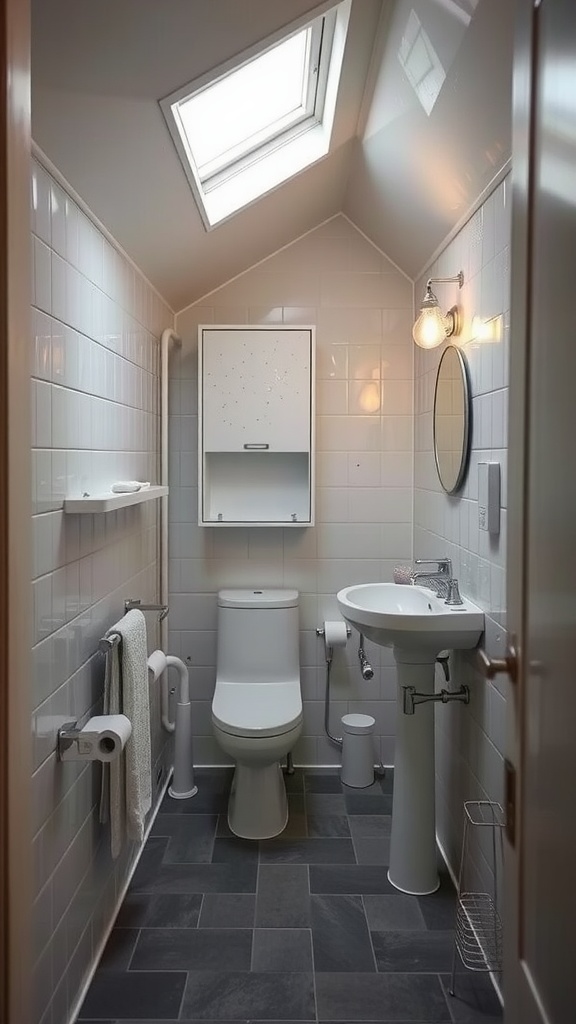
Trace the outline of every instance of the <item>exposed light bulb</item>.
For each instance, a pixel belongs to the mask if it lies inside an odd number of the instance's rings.
[[[412,332],[415,343],[420,347],[424,349],[431,349],[440,345],[447,338],[447,322],[446,318],[442,313],[439,306],[430,306],[422,310],[415,323]]]

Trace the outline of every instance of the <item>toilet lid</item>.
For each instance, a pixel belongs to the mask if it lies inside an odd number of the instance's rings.
[[[234,683],[217,681],[212,705],[212,715],[214,723],[224,731],[234,735],[261,737],[280,735],[291,730],[302,720],[302,705],[299,679],[276,683]]]

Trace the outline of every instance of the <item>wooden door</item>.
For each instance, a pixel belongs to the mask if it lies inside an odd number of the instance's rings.
[[[519,676],[509,728],[509,756],[515,768],[515,838],[507,845],[506,871],[507,904],[505,926],[505,1017],[507,1024],[572,1024],[576,1019],[576,980],[574,949],[576,834],[576,554],[576,354],[573,293],[576,276],[576,8],[573,0],[519,0],[515,77],[511,367],[509,535],[509,629],[519,637]]]
[[[32,893],[30,810],[31,779],[30,690],[30,427],[30,237],[29,214],[30,174],[30,35],[28,0],[0,0],[0,50],[2,66],[0,112],[0,1021],[4,1024],[30,1024],[32,971],[29,922]]]

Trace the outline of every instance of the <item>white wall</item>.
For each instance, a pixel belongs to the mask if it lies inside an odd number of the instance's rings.
[[[304,732],[294,752],[295,763],[316,764],[338,763],[339,754],[323,736],[324,650],[314,631],[324,619],[338,617],[334,593],[349,583],[391,579],[393,565],[410,559],[412,551],[412,401],[413,347],[410,335],[413,285],[345,218],[339,215],[178,315],[176,325],[183,342],[182,351],[174,353],[171,366],[170,499],[170,648],[192,665],[196,763],[226,763],[212,736],[210,709],[215,677],[216,627],[216,592],[223,587],[266,586],[295,587],[301,594],[301,671],[304,712]],[[303,323],[317,326],[317,452],[316,527],[300,529],[264,528],[201,528],[197,526],[197,331],[198,323]],[[389,765],[394,757],[395,673],[390,651],[366,644],[376,673],[372,681],[362,681],[356,656],[357,637],[355,633],[345,653],[338,652],[334,666],[332,731],[339,733],[339,718],[348,710],[361,710],[376,716],[376,755]],[[365,414],[360,402],[367,389],[376,393],[381,405],[373,414]]]
[[[36,160],[32,174],[33,283],[32,385],[33,553],[33,800],[35,878],[34,933],[36,965],[34,976],[35,1020],[48,1024],[63,1024],[68,1018],[115,907],[121,886],[136,852],[135,844],[127,845],[115,864],[110,858],[108,829],[98,822],[100,767],[56,761],[56,730],[66,722],[99,713],[103,689],[104,658],[96,653],[98,639],[122,613],[125,597],[157,600],[157,511],[155,502],[102,515],[63,515],[63,498],[97,490],[120,478],[158,479],[158,335],[173,319],[172,313],[150,286]],[[158,724],[157,700],[153,700],[153,779],[165,755],[165,740]]]
[[[486,633],[483,643],[492,656],[503,653],[506,618],[507,442],[509,305],[510,301],[510,179],[506,177],[427,271],[426,276],[451,276],[463,269],[466,283],[458,296],[453,286],[439,285],[435,289],[444,309],[457,299],[464,317],[462,334],[455,340],[468,363],[472,397],[472,431],[470,467],[462,491],[452,498],[443,493],[437,478],[432,447],[432,413],[436,370],[443,348],[426,352],[418,348],[415,363],[415,454],[414,557],[450,556],[463,593],[485,610]],[[503,803],[503,761],[506,682],[500,675],[493,684],[486,681],[474,667],[475,656],[452,656],[453,686],[469,683],[472,701],[468,707],[456,704],[436,708],[437,757],[437,832],[453,866],[458,867],[463,800],[489,799]],[[499,461],[502,474],[500,535],[493,536],[478,529],[478,461]],[[485,846],[475,850],[470,884],[491,883],[492,851]],[[472,318],[476,315],[484,321],[496,317],[497,340],[473,340]],[[424,294],[425,276],[416,285],[415,302]]]

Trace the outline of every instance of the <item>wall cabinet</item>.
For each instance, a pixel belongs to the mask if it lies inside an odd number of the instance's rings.
[[[313,409],[314,327],[204,325],[199,327],[199,523],[210,526],[259,525],[303,526],[313,524]]]

